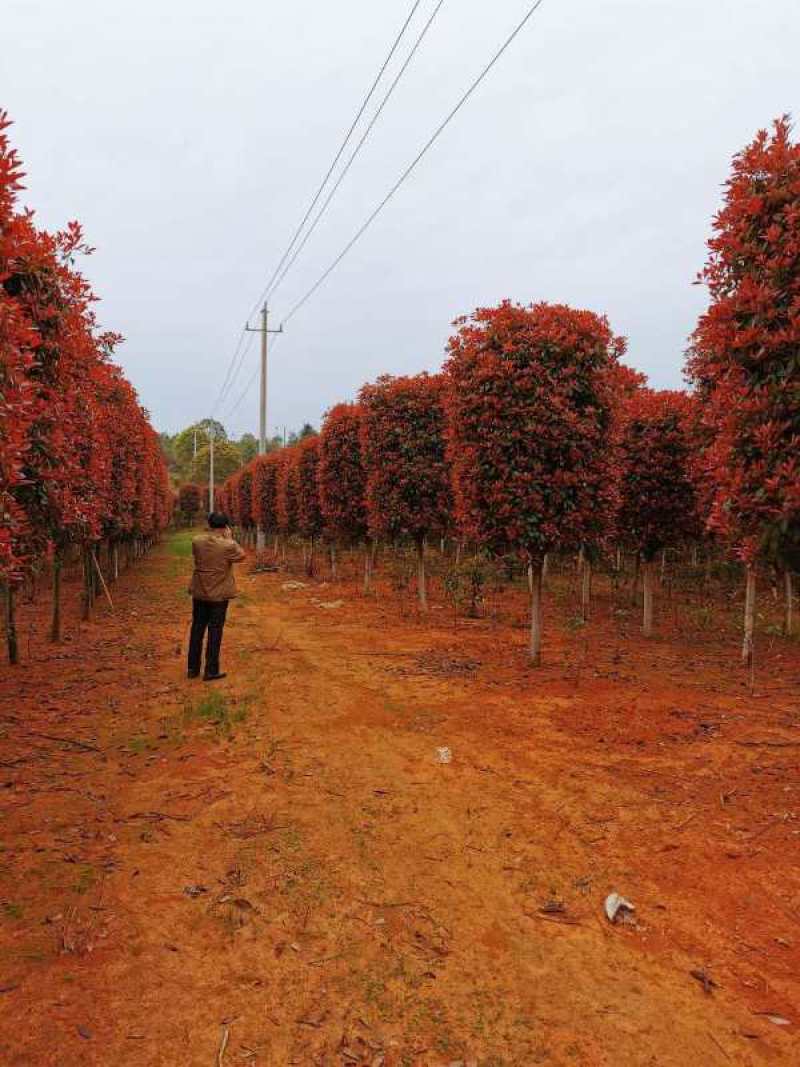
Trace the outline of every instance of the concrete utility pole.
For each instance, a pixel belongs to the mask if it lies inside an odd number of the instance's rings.
[[[213,513],[214,509],[214,452],[215,430],[213,423],[209,425],[207,430],[209,438],[209,511]]]
[[[268,334],[273,333],[278,334],[283,332],[283,326],[276,330],[269,330],[268,325],[268,308],[266,302],[261,309],[261,323],[259,327],[251,328],[248,323],[244,329],[249,332],[260,332],[261,338],[260,408],[259,435],[259,455],[266,454],[267,418],[267,374]],[[257,550],[263,550],[265,546],[265,535],[260,523],[257,527]]]

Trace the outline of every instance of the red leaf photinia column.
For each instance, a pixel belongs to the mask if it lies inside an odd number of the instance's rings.
[[[424,554],[426,536],[442,533],[451,525],[452,503],[449,468],[445,452],[444,382],[442,376],[424,373],[411,377],[382,376],[376,383],[364,386],[358,396],[362,407],[361,446],[366,478],[366,507],[371,537],[408,538],[416,544],[418,555],[418,594],[421,608],[427,608]]]
[[[456,516],[462,532],[494,552],[518,551],[529,563],[532,577],[531,658],[536,665],[541,660],[541,578],[544,555],[552,549],[604,543],[612,530],[618,502],[617,451],[614,446],[614,365],[624,350],[624,341],[613,334],[606,319],[591,312],[542,303],[525,307],[506,301],[497,307],[478,309],[471,317],[457,320],[458,331],[450,340],[445,368],[449,422],[448,442],[453,474]]]
[[[715,218],[707,263],[699,279],[709,288],[710,303],[693,336],[687,371],[698,393],[707,442],[706,469],[713,487],[709,525],[746,565],[747,579],[743,660],[752,662],[755,594],[755,570],[758,559],[770,559],[791,571],[800,568],[800,271],[800,144],[792,141],[789,119],[784,117],[775,122],[771,133],[763,129],[734,159],[722,209]]]
[[[653,621],[653,560],[663,550],[699,536],[701,529],[695,476],[692,428],[695,404],[692,395],[675,391],[654,391],[643,387],[627,397],[621,413],[620,463],[621,467],[621,496],[618,526],[622,536],[637,552],[642,562],[644,591],[643,633],[651,636]]]

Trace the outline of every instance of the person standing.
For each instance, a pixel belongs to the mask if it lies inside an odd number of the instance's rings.
[[[208,515],[208,530],[193,538],[192,545],[194,568],[189,590],[193,600],[192,621],[188,657],[188,678],[198,678],[200,674],[204,637],[207,633],[203,681],[216,681],[226,676],[220,669],[220,651],[229,600],[237,596],[233,565],[245,560],[245,552],[233,538],[228,517],[219,511]]]

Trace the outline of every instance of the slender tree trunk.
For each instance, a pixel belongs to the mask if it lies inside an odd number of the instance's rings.
[[[57,545],[54,549],[52,577],[52,607],[50,641],[54,643],[60,642],[61,638],[61,588],[62,566],[62,549]]]
[[[456,568],[460,565],[463,547],[463,542],[459,539],[457,542],[456,549],[455,562]]]
[[[585,554],[583,563],[582,578],[581,605],[581,618],[583,622],[588,622],[591,595],[592,573],[592,564],[589,556]]]
[[[621,548],[617,546],[616,553],[615,569],[618,574],[622,568],[622,555]]]
[[[545,553],[543,558],[542,573],[542,578],[545,582],[549,574],[550,564],[550,560],[549,553]]]
[[[371,591],[372,576],[372,545],[369,538],[364,545],[364,574],[363,591],[366,596]]]
[[[654,561],[650,560],[645,560],[642,564],[643,606],[643,619],[642,632],[645,637],[651,637],[653,632],[653,583]]]
[[[661,559],[660,580],[663,584],[665,577],[666,571],[666,567],[667,553],[665,548],[662,551]]]
[[[744,633],[742,649],[742,660],[745,666],[750,667],[753,661],[753,652],[754,628],[756,593],[756,570],[754,564],[748,564],[746,568],[746,575],[744,623]]]
[[[427,611],[428,607],[426,581],[425,558],[425,541],[424,537],[417,538],[417,581],[419,605],[422,611]]]
[[[5,582],[4,587],[5,627],[8,658],[9,664],[14,665],[19,664],[19,653],[15,615],[15,592],[10,582]]]
[[[84,546],[82,552],[83,584],[81,611],[81,617],[84,622],[91,618],[91,612],[93,597],[93,580],[92,565],[88,549]]]
[[[528,578],[530,589],[530,643],[529,648],[532,665],[537,667],[541,665],[542,613],[542,579],[543,561],[540,557],[530,563],[528,569]]]
[[[119,548],[118,543],[114,541],[112,552],[112,580],[116,582],[119,578],[120,569],[119,566]]]
[[[787,569],[784,574],[785,592],[785,612],[784,629],[786,636],[792,636],[794,631],[794,601],[793,576],[791,571]]]
[[[338,577],[337,556],[336,546],[335,542],[331,542],[330,547],[330,566],[331,580],[336,581]]]
[[[635,605],[637,601],[639,578],[641,567],[641,561],[639,553],[636,553],[635,564],[631,588],[631,604]]]
[[[314,539],[312,536],[309,540],[307,560],[307,576],[312,578],[314,571]]]

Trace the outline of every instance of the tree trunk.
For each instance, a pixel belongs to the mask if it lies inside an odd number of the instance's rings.
[[[794,597],[793,580],[793,576],[791,571],[787,569],[784,576],[785,590],[785,610],[784,629],[786,636],[792,636],[794,631],[794,606],[793,601]]]
[[[637,601],[639,578],[641,567],[641,561],[639,553],[637,553],[635,559],[635,564],[631,588],[631,604],[635,605]]]
[[[545,553],[543,558],[542,573],[542,578],[545,582],[549,574],[549,553]]]
[[[115,541],[113,545],[112,554],[112,581],[118,581],[120,571],[119,568],[119,547],[117,542]]]
[[[331,542],[330,547],[330,564],[331,580],[336,581],[338,577],[337,558],[336,546],[335,542]]]
[[[83,583],[81,610],[81,617],[83,621],[88,621],[91,617],[91,612],[93,597],[93,578],[92,565],[88,550],[85,546],[82,551]]]
[[[541,665],[542,611],[542,580],[543,560],[540,558],[530,563],[528,569],[528,577],[531,595],[530,596],[530,656],[532,665],[537,667]]]
[[[456,546],[455,565],[456,567],[460,566],[463,545],[462,541],[459,539]]]
[[[4,588],[5,616],[5,625],[8,659],[11,665],[19,664],[19,654],[15,615],[15,596],[13,586],[7,581]]]
[[[56,546],[54,550],[52,578],[52,607],[50,641],[54,643],[60,642],[61,638],[61,588],[62,566],[62,553],[60,547]]]
[[[427,611],[428,607],[426,582],[425,559],[425,541],[424,537],[417,538],[417,580],[419,604],[422,611]]]
[[[306,571],[308,577],[312,577],[314,572],[314,539],[312,536],[309,540]]]
[[[592,564],[588,555],[584,557],[582,576],[581,609],[581,618],[583,622],[587,622],[589,617],[589,611],[591,594],[592,572]]]
[[[753,661],[753,643],[756,595],[756,570],[754,565],[748,563],[746,570],[745,604],[744,619],[744,633],[742,649],[742,661],[745,666],[750,667]]]
[[[654,562],[651,560],[645,560],[642,564],[643,596],[643,619],[642,632],[645,637],[651,637],[653,632],[653,582]]]
[[[369,539],[365,542],[364,549],[364,578],[363,589],[364,595],[368,595],[371,589],[372,571],[372,546]]]

